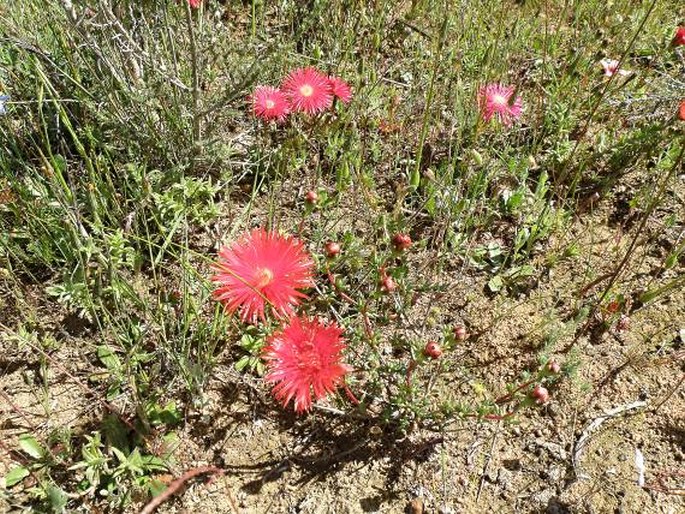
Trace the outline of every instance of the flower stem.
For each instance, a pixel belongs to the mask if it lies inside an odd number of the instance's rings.
[[[348,383],[343,383],[343,388],[347,397],[353,405],[357,406],[361,403],[359,399],[356,397],[347,384]]]
[[[199,54],[198,56],[196,37],[194,27],[193,15],[191,11],[190,3],[186,1],[186,19],[188,26],[188,31],[190,43],[191,58],[193,114],[193,124],[192,131],[193,143],[198,145],[201,137],[201,115],[199,106],[200,102],[200,88],[199,65]]]
[[[502,396],[495,400],[495,404],[500,404],[505,402],[511,399],[515,393],[529,386],[538,380],[536,376],[536,378],[532,379],[521,384],[514,389],[510,392]]]

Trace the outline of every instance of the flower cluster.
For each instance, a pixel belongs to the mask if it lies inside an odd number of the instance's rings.
[[[294,70],[286,76],[279,88],[268,86],[258,86],[250,97],[253,114],[257,117],[267,120],[283,121],[291,112],[303,112],[309,114],[315,114],[325,111],[331,107],[335,98],[344,103],[348,103],[352,96],[351,87],[342,79],[335,76],[328,76],[312,66]]]
[[[264,380],[273,384],[273,394],[285,407],[292,401],[296,412],[301,413],[311,409],[313,401],[321,399],[341,385],[349,368],[342,363],[342,352],[345,348],[341,329],[334,323],[328,325],[316,319],[293,317],[295,307],[307,296],[299,290],[313,286],[314,261],[298,239],[260,228],[242,235],[232,245],[219,249],[219,261],[212,266],[216,273],[211,280],[217,285],[214,294],[216,299],[223,303],[229,313],[240,312],[241,319],[246,322],[265,321],[267,310],[279,319],[285,320],[283,328],[271,336],[263,353],[269,371]]]

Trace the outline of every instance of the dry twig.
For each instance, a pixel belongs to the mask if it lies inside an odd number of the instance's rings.
[[[186,471],[186,472],[182,475],[170,483],[166,490],[156,497],[151,500],[140,512],[140,514],[151,514],[162,504],[174,495],[178,493],[181,488],[187,481],[200,475],[209,474],[223,474],[225,470],[212,466],[203,466]],[[234,505],[231,506],[235,509]]]

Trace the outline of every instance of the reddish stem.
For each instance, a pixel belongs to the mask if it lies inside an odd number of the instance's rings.
[[[407,369],[406,380],[406,384],[409,388],[410,385],[411,379],[412,374],[415,369],[417,365],[417,361],[416,360],[411,360]]]
[[[351,297],[342,291],[341,291],[336,282],[335,277],[327,265],[326,268],[326,273],[328,280],[338,295],[344,300],[349,303],[354,304],[355,302]]]
[[[156,509],[180,490],[184,483],[191,479],[200,475],[207,474],[216,475],[214,474],[224,473],[224,470],[213,466],[205,466],[193,469],[186,472],[178,478],[171,482],[166,489],[159,495],[154,498],[141,510],[140,514],[152,514]]]
[[[362,318],[363,320],[365,333],[368,339],[372,340],[374,336],[368,316],[367,311],[367,304],[364,304],[361,309]]]
[[[483,419],[494,421],[499,421],[504,420],[512,416],[516,413],[516,409],[514,409],[502,415],[496,414],[488,414],[482,415]],[[467,417],[473,418],[482,417],[477,413],[470,413],[465,415]]]
[[[362,402],[356,397],[347,384],[348,383],[343,383],[343,388],[348,398],[353,405],[358,405]]]
[[[514,395],[522,389],[529,386],[534,383],[539,379],[535,378],[530,380],[518,386],[510,392],[502,396],[495,400],[495,404],[500,404],[510,400]]]

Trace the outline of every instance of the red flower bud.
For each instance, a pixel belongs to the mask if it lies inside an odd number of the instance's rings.
[[[316,204],[318,200],[318,195],[315,191],[311,190],[306,193],[305,197],[305,201],[310,204]]]
[[[607,305],[606,310],[610,313],[615,313],[619,311],[620,307],[620,302],[617,300],[613,300]]]
[[[547,389],[539,384],[534,387],[532,394],[533,398],[535,399],[536,403],[542,405],[548,402],[549,398],[549,393]]]
[[[337,257],[340,253],[341,252],[341,248],[339,244],[338,243],[330,241],[326,243],[325,247],[325,251],[328,258],[333,258]]]
[[[459,341],[463,341],[467,338],[469,334],[467,333],[466,328],[462,325],[458,325],[453,328],[453,333],[455,340]]]
[[[393,278],[383,273],[380,279],[380,286],[381,290],[385,293],[392,293],[397,287],[397,286]]]
[[[685,121],[685,99],[683,99],[680,104],[678,112],[678,117],[681,121]]]
[[[412,241],[409,235],[401,233],[398,233],[393,236],[392,241],[394,248],[398,251],[403,251],[407,249],[412,245]]]
[[[435,359],[439,358],[442,354],[442,350],[440,345],[437,342],[431,341],[426,344],[424,350],[424,354],[429,357]]]
[[[561,371],[561,367],[559,363],[554,360],[552,360],[548,362],[547,367],[548,371],[555,374],[559,373]]]

